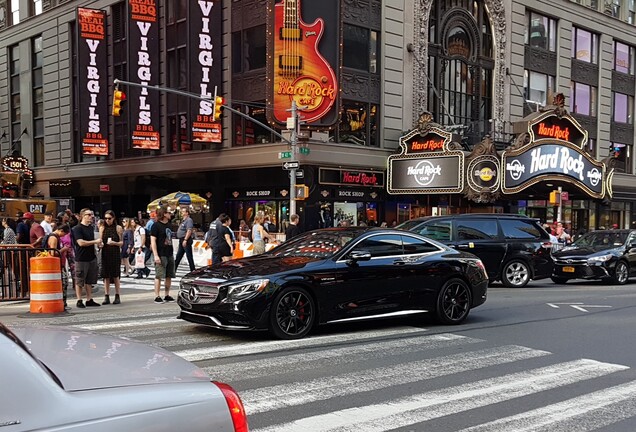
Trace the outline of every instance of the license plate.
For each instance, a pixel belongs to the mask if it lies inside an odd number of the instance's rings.
[[[566,273],[573,273],[575,272],[575,268],[570,266],[566,266],[562,268],[562,271]]]

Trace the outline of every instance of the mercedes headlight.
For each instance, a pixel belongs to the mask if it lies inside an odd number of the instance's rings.
[[[603,263],[608,261],[614,256],[611,254],[606,254],[600,256],[592,257],[587,259],[588,264],[594,264]]]
[[[251,296],[264,290],[267,285],[268,285],[269,281],[268,279],[260,279],[256,280],[253,280],[233,285],[228,286],[226,301],[235,301],[245,299]]]

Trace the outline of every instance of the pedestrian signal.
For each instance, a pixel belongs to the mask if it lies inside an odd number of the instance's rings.
[[[224,98],[220,96],[216,96],[214,102],[214,120],[216,121],[220,120],[222,112],[222,109],[225,102]]]
[[[555,191],[550,192],[549,203],[552,205],[558,205],[560,202],[560,194],[557,190],[553,190]]]
[[[126,96],[124,92],[117,89],[115,89],[113,96],[112,115],[115,116],[120,116],[124,105],[126,100]]]
[[[309,196],[309,190],[308,186],[301,184],[295,186],[295,191],[294,198],[297,200],[306,200]]]

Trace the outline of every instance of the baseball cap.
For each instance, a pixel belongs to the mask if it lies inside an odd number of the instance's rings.
[[[26,219],[34,220],[34,216],[31,212],[27,212],[23,214],[23,218]]]

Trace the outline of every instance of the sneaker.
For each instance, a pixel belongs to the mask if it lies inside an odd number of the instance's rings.
[[[157,296],[154,301],[155,303],[160,304],[158,303],[162,303],[164,302],[161,297]]]
[[[82,300],[78,300],[76,304],[76,307],[79,308],[84,308],[86,307]]]
[[[173,302],[174,300],[174,298],[168,295],[164,297],[164,301],[167,302]]]
[[[113,302],[114,305],[119,304],[121,303],[120,299],[120,295],[116,293],[115,298]]]
[[[100,305],[100,304],[96,302],[92,299],[86,302],[86,306],[89,307],[99,307]]]
[[[103,302],[102,301],[102,305],[107,305],[111,303],[110,300],[109,295],[105,295],[105,298]]]

